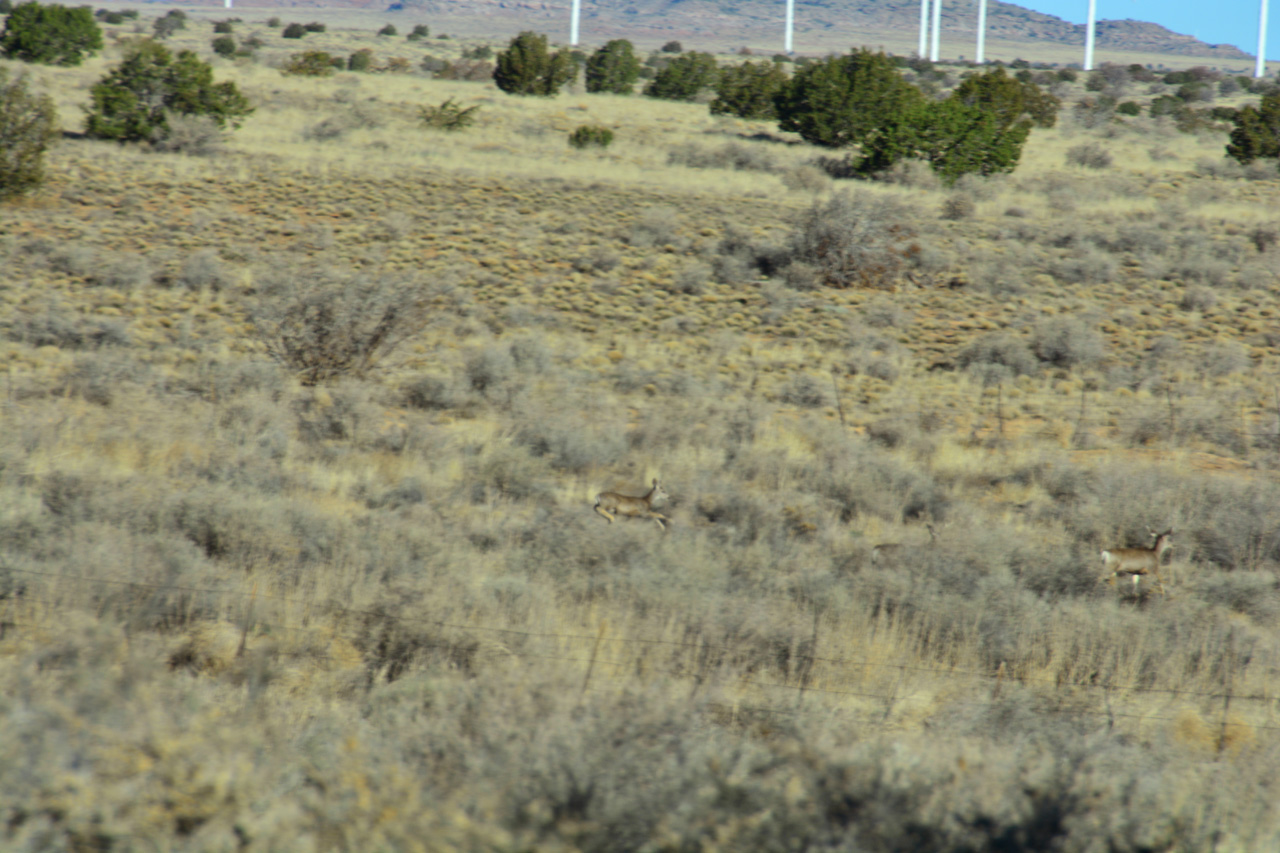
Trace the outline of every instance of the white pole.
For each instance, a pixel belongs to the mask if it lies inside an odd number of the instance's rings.
[[[1093,69],[1094,50],[1096,22],[1096,0],[1089,0],[1088,8],[1085,55],[1084,58],[1084,70],[1089,71]]]
[[[977,35],[976,58],[976,63],[980,65],[985,63],[985,36],[987,13],[987,0],[979,0],[978,26]]]
[[[1265,76],[1266,70],[1265,65],[1266,61],[1265,54],[1268,20],[1268,0],[1261,0],[1259,18],[1258,45],[1255,66],[1254,78],[1260,78]]]
[[[930,0],[921,0],[921,8],[920,25],[918,49],[918,57],[922,59],[926,58],[928,46],[929,15],[930,9]]]
[[[942,0],[933,0],[934,4],[933,9],[932,35],[930,57],[931,62],[937,62],[939,59],[940,37],[941,11]]]
[[[579,38],[580,0],[572,0],[571,9],[571,21],[570,44],[573,47],[578,46]]]
[[[790,56],[793,52],[793,36],[794,14],[794,0],[787,0],[786,5],[785,20],[784,53]]]

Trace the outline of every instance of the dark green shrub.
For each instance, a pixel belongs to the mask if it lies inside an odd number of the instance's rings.
[[[422,108],[421,113],[424,122],[428,127],[450,131],[465,129],[474,123],[476,114],[480,108],[478,105],[464,108],[454,102],[454,99],[450,98],[437,106],[427,106]]]
[[[1239,111],[1234,120],[1234,127],[1230,135],[1230,142],[1226,147],[1227,155],[1246,165],[1256,159],[1280,157],[1280,93],[1263,96],[1259,107],[1247,106]]]
[[[569,136],[568,141],[571,146],[578,149],[584,149],[590,147],[606,148],[613,142],[613,133],[611,129],[601,126],[583,125],[575,129]]]
[[[812,62],[797,72],[778,93],[775,104],[781,130],[799,133],[809,143],[830,147],[845,147],[860,143],[885,123],[922,104],[925,100],[919,89],[904,80],[891,59],[884,54],[864,50]]]
[[[306,35],[307,31],[303,25],[296,23],[291,23],[282,30],[282,37],[290,39],[301,39]]]
[[[926,161],[944,182],[952,183],[962,175],[973,173],[984,175],[1013,171],[1032,127],[1028,119],[1006,126],[998,113],[979,107],[969,106],[954,97],[941,102],[922,102],[890,119],[873,133],[863,146],[863,157],[857,168],[865,174],[879,173],[904,160],[913,159]]]
[[[176,9],[170,11],[155,21],[153,25],[154,38],[163,39],[180,30],[185,29],[187,19],[186,14]]]
[[[398,29],[392,24],[387,24],[378,31],[377,35],[382,36],[387,36],[392,37],[398,35]]]
[[[356,51],[349,55],[347,62],[347,70],[358,72],[365,72],[370,70],[373,65],[373,54],[371,50],[366,48]]]
[[[37,96],[29,93],[26,76],[15,76],[11,81],[8,69],[0,67],[0,200],[16,197],[37,188],[44,180],[44,152],[59,135],[56,112],[52,99],[46,95]]]
[[[270,28],[279,28],[282,22],[278,16],[271,16],[266,22],[266,26]]]
[[[561,86],[571,81],[576,73],[569,51],[562,48],[554,54],[548,53],[546,36],[526,30],[512,39],[507,50],[498,53],[493,78],[498,87],[509,94],[551,96],[557,95]]]
[[[220,21],[214,22],[213,31],[216,34],[231,34],[233,31],[233,21],[229,20]]]
[[[180,51],[176,58],[161,43],[144,41],[131,46],[120,64],[91,88],[91,103],[85,123],[86,135],[95,138],[134,141],[162,138],[168,134],[167,114],[207,115],[222,129],[229,122],[235,127],[254,110],[232,82],[213,83],[211,67],[191,51]]]
[[[0,35],[0,52],[9,58],[26,62],[67,66],[78,66],[85,56],[95,53],[103,47],[102,33],[89,7],[81,7],[73,9],[58,5],[43,6],[37,2],[27,2],[14,6]]]
[[[587,92],[605,92],[619,94],[632,94],[635,83],[639,77],[640,63],[634,52],[634,47],[630,41],[623,39],[616,39],[608,42],[587,60],[585,68],[585,83]]]
[[[430,33],[428,25],[419,24],[414,26],[412,30],[407,36],[407,40],[416,41],[429,37]]]
[[[234,56],[237,46],[234,38],[230,36],[221,36],[212,40],[211,47],[215,54],[226,57]]]
[[[762,61],[757,63],[746,63],[721,69],[716,87],[717,97],[710,105],[710,112],[714,115],[728,114],[747,119],[767,120],[776,118],[775,97],[788,80],[787,74],[778,63],[771,61]]]
[[[318,22],[308,22],[307,24],[303,25],[305,30],[309,33],[322,33],[326,32],[327,27],[325,24]]]
[[[331,76],[343,63],[341,59],[323,51],[313,50],[300,53],[291,54],[289,60],[281,69],[282,74],[292,76],[305,76],[324,77]]]
[[[1126,101],[1117,105],[1116,110],[1117,114],[1129,116],[1138,116],[1141,112],[1141,106],[1138,102],[1132,101]]]
[[[681,101],[694,101],[702,90],[714,87],[718,79],[719,70],[715,57],[710,54],[695,51],[672,58],[665,66],[657,71],[653,79],[644,89],[644,94],[650,97]]]
[[[489,60],[493,58],[494,53],[492,48],[486,44],[463,50],[460,57],[465,60]]]
[[[1003,126],[1009,127],[1026,117],[1037,126],[1049,129],[1055,125],[1061,101],[1032,83],[1022,82],[1006,75],[1003,69],[997,68],[989,72],[968,77],[956,89],[950,97],[968,105],[994,112]]]
[[[679,54],[683,52],[682,44],[678,41],[673,40],[664,44],[661,48],[661,52],[668,53]]]

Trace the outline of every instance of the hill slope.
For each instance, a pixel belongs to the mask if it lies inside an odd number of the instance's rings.
[[[746,24],[776,22],[781,14],[776,0],[634,0],[594,2],[587,0],[582,9],[584,20],[657,31],[683,29],[693,32],[703,28],[728,37]],[[797,28],[883,33],[895,32],[912,37],[918,32],[920,4],[915,0],[800,0],[796,7]],[[1247,59],[1250,55],[1230,44],[1211,45],[1153,23],[1128,19],[1099,21],[1097,39],[1098,48],[1224,59]],[[1011,3],[991,2],[988,9],[988,38],[1073,45],[1084,45],[1085,27]],[[445,16],[474,15],[486,18],[562,16],[562,10],[540,2],[511,2],[507,0],[408,0],[400,5],[405,9]],[[943,29],[947,37],[970,35],[976,31],[976,9],[956,9],[954,4],[942,8]],[[353,6],[372,9],[382,7],[382,0],[349,0]]]

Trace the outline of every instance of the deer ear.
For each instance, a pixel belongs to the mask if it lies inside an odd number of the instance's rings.
[[[658,484],[658,479],[654,477],[652,484],[655,488]]]

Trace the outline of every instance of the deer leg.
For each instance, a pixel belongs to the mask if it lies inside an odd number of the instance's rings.
[[[612,524],[614,517],[601,507],[597,503],[593,508],[596,512],[605,517],[608,522]]]

